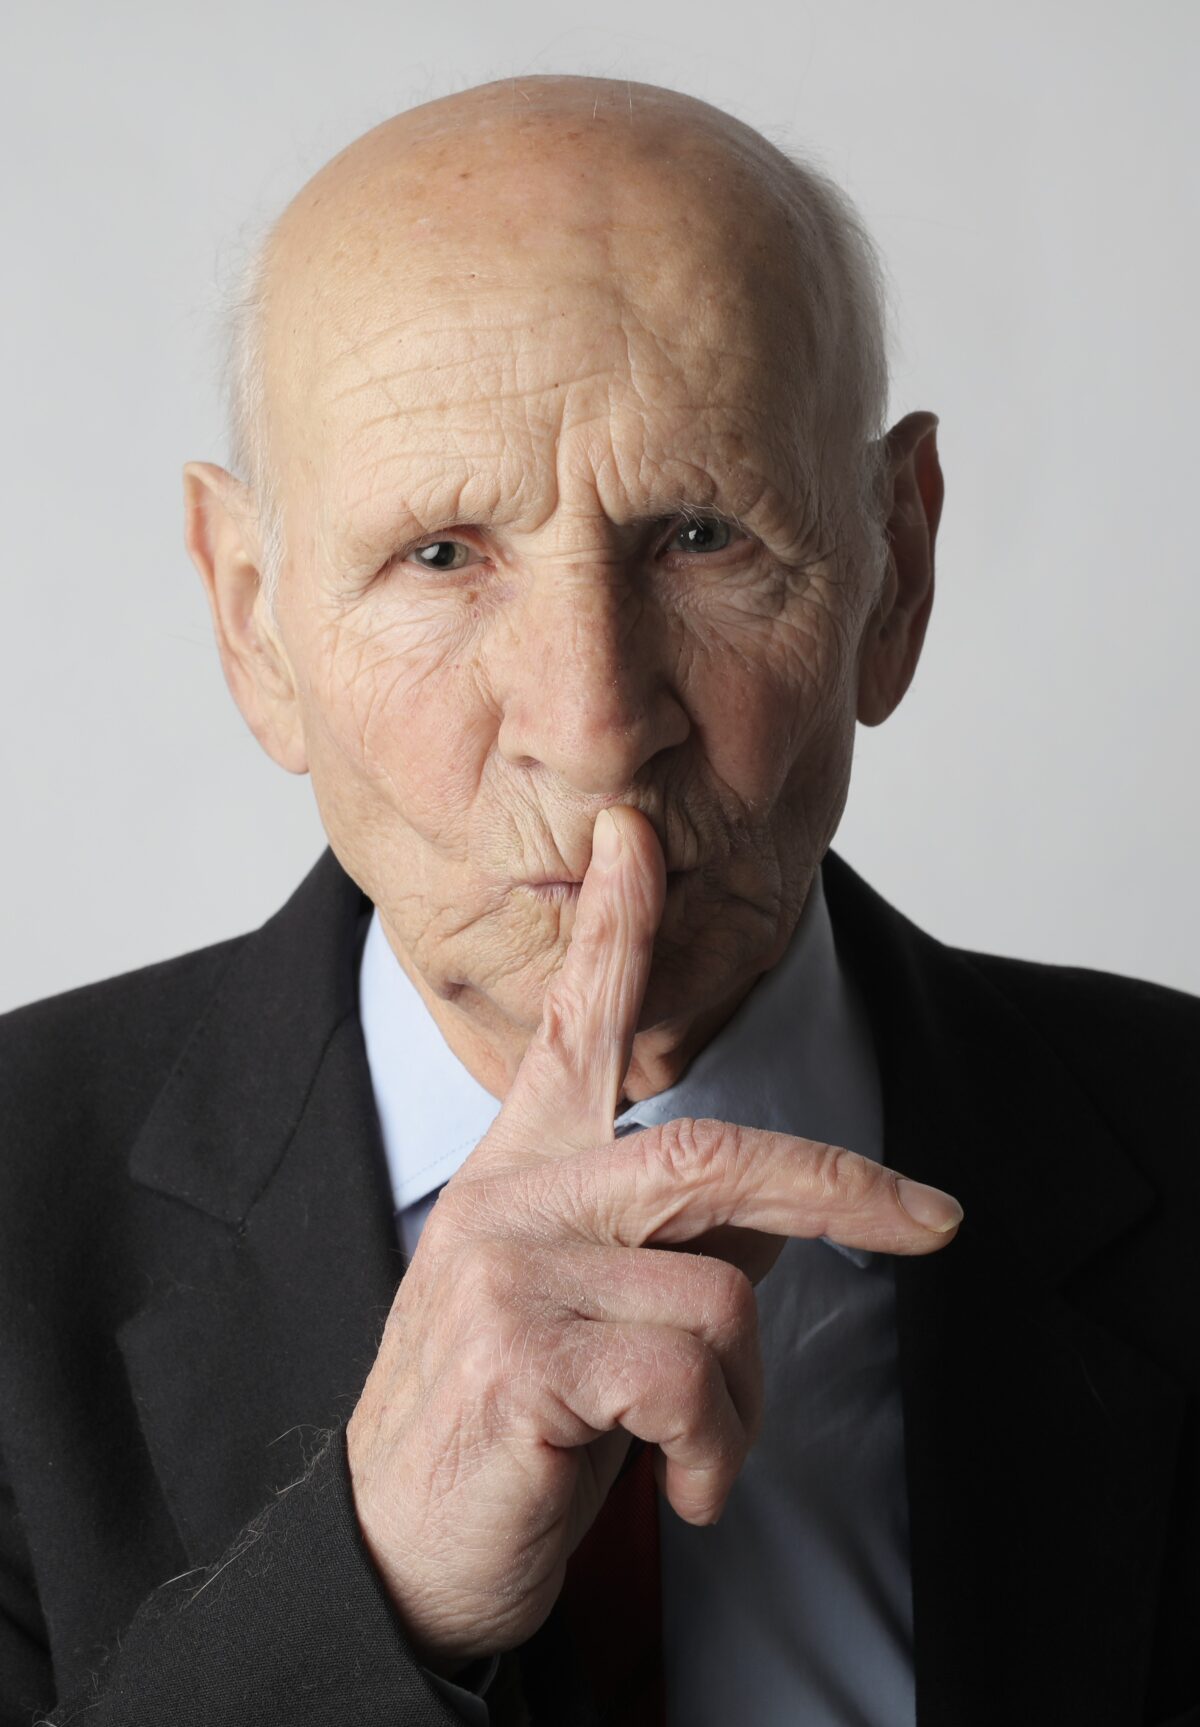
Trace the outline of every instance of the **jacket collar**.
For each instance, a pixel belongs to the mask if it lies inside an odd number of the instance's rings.
[[[240,1224],[272,1178],[302,1121],[309,1094],[332,1037],[357,1011],[357,929],[370,903],[328,849],[278,913],[244,941],[203,1012],[134,1145],[129,1171],[137,1183],[229,1224]]]

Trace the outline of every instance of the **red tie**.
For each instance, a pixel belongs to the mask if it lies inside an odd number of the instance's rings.
[[[636,1454],[628,1460],[589,1531],[569,1560],[560,1599],[586,1675],[599,1707],[601,1727],[665,1727],[665,1702],[662,1667],[658,1497],[653,1467],[654,1447],[635,1440]]]

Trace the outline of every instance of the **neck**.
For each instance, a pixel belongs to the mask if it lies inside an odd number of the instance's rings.
[[[414,969],[404,965],[409,976],[450,1049],[479,1085],[503,1102],[534,1033],[498,1014],[492,1001],[466,988],[451,1001],[434,993]],[[617,1112],[632,1104],[656,1095],[678,1083],[692,1061],[730,1019],[762,973],[756,972],[740,980],[720,1001],[692,1014],[663,1021],[636,1034]]]

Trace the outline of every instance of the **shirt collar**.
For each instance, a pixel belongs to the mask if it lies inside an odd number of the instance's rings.
[[[819,870],[786,951],[673,1087],[626,1109],[617,1120],[618,1131],[660,1123],[681,1116],[717,1118],[846,1146],[879,1160],[882,1156],[882,1109],[877,1069],[866,1014],[850,976],[839,963]],[[362,953],[359,982],[360,1010],[367,1056],[397,1212],[417,1203],[451,1177],[492,1123],[501,1105],[468,1072],[446,1043],[418,993],[390,949],[377,912],[372,915]],[[846,1248],[844,1257],[866,1265],[871,1256]]]

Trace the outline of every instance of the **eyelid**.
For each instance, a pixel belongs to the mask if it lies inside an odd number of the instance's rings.
[[[719,550],[728,551],[739,542],[750,541],[755,537],[735,518],[714,509],[701,508],[693,510],[684,509],[657,519],[666,527],[658,546],[656,556],[669,549],[671,541],[682,526],[691,523],[713,523],[729,528],[732,544]],[[486,561],[487,554],[469,536],[477,530],[456,526],[424,535],[398,551],[388,560],[389,564],[415,562],[418,553],[423,549],[446,542],[459,544]],[[678,555],[711,560],[720,554],[690,553],[681,551]],[[439,571],[433,566],[423,566],[417,561],[414,567],[427,569],[430,574],[453,574],[457,571]]]
[[[692,523],[703,524],[714,524],[726,527],[730,531],[731,540],[729,545],[720,549],[724,553],[740,542],[750,542],[755,537],[736,518],[714,509],[680,510],[667,520],[667,532],[659,550],[666,550],[681,526]],[[720,553],[689,553],[681,551],[680,556],[693,556],[710,560]]]
[[[402,547],[388,560],[389,564],[394,564],[414,562],[416,568],[424,568],[430,574],[454,574],[458,571],[440,571],[435,567],[422,565],[416,561],[417,555],[421,550],[444,543],[452,543],[460,545],[479,556],[485,556],[468,536],[469,530],[462,528],[451,528],[424,535],[406,546]]]

